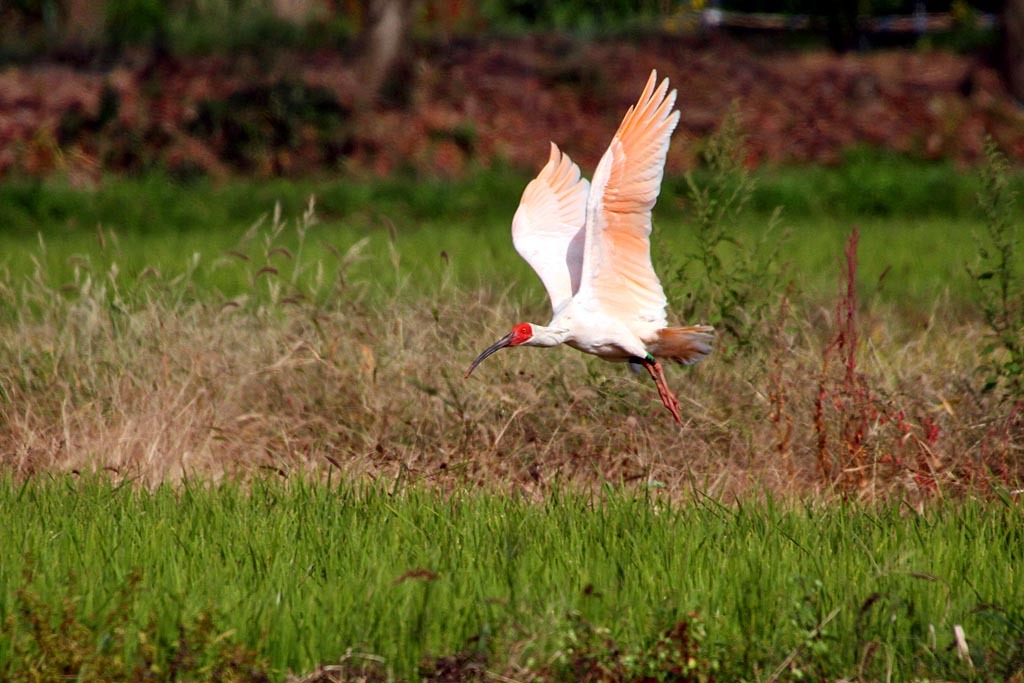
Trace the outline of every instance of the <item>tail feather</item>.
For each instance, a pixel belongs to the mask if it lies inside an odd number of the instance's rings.
[[[683,365],[692,365],[702,360],[712,352],[715,338],[713,327],[704,325],[695,325],[686,327],[666,328],[658,331],[657,336],[648,346],[648,351],[655,356],[673,360]]]

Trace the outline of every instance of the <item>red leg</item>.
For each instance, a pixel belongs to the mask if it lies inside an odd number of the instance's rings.
[[[678,424],[683,424],[680,414],[680,406],[678,401],[670,389],[665,378],[661,364],[652,357],[648,359],[642,359],[641,363],[649,373],[655,382],[661,399],[666,408],[670,411]]]

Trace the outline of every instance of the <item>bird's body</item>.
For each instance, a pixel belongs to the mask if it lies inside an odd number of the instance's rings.
[[[712,352],[713,329],[707,326],[667,327],[666,298],[650,259],[651,212],[659,192],[670,137],[680,114],[672,109],[677,93],[668,91],[667,78],[655,89],[656,75],[653,71],[637,104],[629,109],[595,172],[592,183],[581,177],[579,168],[552,143],[549,161],[537,177],[527,185],[512,225],[514,247],[539,275],[551,300],[553,316],[548,326],[524,323],[482,353],[470,367],[467,376],[490,354],[509,346],[555,346],[563,344],[610,361],[627,361],[644,366],[655,380],[663,403],[681,423],[678,402],[666,384],[658,357],[686,364],[696,363]]]

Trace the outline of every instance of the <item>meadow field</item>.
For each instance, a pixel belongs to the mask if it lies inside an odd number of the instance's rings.
[[[1024,254],[1019,247],[1021,177],[994,156],[983,170],[860,154],[837,167],[766,168],[750,174],[729,153],[690,178],[667,178],[655,216],[654,257],[676,321],[714,323],[720,334],[715,354],[700,366],[668,370],[686,424],[675,426],[648,379],[568,349],[504,351],[463,379],[474,356],[522,319],[545,323],[550,312],[543,288],[510,245],[509,224],[527,177],[499,167],[466,180],[177,181],[160,175],[107,179],[97,187],[75,188],[59,180],[0,183],[0,541],[7,550],[0,571],[0,678],[7,680],[462,680],[1020,680],[1024,673],[1024,600],[1021,495],[1024,478]]]

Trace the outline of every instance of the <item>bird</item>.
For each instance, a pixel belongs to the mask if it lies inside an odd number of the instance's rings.
[[[661,401],[678,424],[683,424],[679,402],[668,385],[660,359],[690,366],[711,354],[715,338],[714,327],[701,324],[682,327],[668,327],[666,311],[668,302],[650,256],[651,213],[659,194],[671,136],[679,120],[679,111],[674,109],[677,93],[665,78],[659,85],[653,69],[636,105],[630,106],[588,183],[577,165],[552,141],[548,162],[526,187],[512,221],[513,247],[538,275],[550,299],[553,316],[547,326],[523,321],[485,350],[469,365],[466,378],[487,358],[501,349],[516,347],[555,347],[563,344],[612,362],[626,362],[645,369],[655,382]]]

